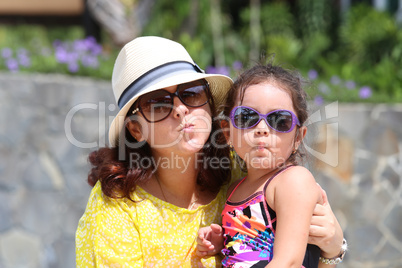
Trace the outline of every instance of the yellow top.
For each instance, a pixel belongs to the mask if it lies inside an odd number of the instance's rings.
[[[219,257],[200,258],[195,255],[196,237],[200,227],[208,226],[212,223],[221,223],[221,212],[224,206],[227,187],[223,187],[216,197],[211,203],[201,206],[194,210],[190,210],[172,205],[153,196],[137,186],[132,198],[139,203],[135,203],[127,199],[112,199],[107,197],[102,193],[99,181],[92,190],[85,213],[80,220],[76,234],[76,257],[77,267],[221,267],[221,261]]]

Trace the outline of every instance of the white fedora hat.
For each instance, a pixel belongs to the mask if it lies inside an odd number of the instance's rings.
[[[216,107],[219,107],[223,102],[226,94],[233,82],[232,79],[226,76],[217,74],[206,74],[194,62],[184,47],[180,44],[171,40],[159,37],[149,36],[139,37],[126,44],[120,52],[115,62],[112,78],[112,85],[115,98],[120,110],[112,122],[109,131],[109,143],[114,148],[118,143],[120,134],[124,128],[124,121],[130,108],[139,97],[149,92],[168,87],[201,79],[206,79],[209,85]]]

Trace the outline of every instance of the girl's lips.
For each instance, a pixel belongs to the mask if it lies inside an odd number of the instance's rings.
[[[263,142],[259,142],[261,143],[258,143],[255,147],[257,150],[268,149],[268,144]]]

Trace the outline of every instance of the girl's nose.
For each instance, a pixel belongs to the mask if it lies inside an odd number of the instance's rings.
[[[267,136],[269,133],[269,128],[265,121],[266,120],[260,120],[260,121],[257,125],[256,127],[255,125],[255,134],[262,136]]]

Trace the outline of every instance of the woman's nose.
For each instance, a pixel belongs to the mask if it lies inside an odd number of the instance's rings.
[[[185,115],[189,113],[189,110],[187,106],[176,96],[175,96],[173,100],[173,116],[176,118],[180,118],[180,117]]]
[[[269,133],[269,128],[266,122],[262,119],[255,127],[255,134],[262,136],[267,136]]]

